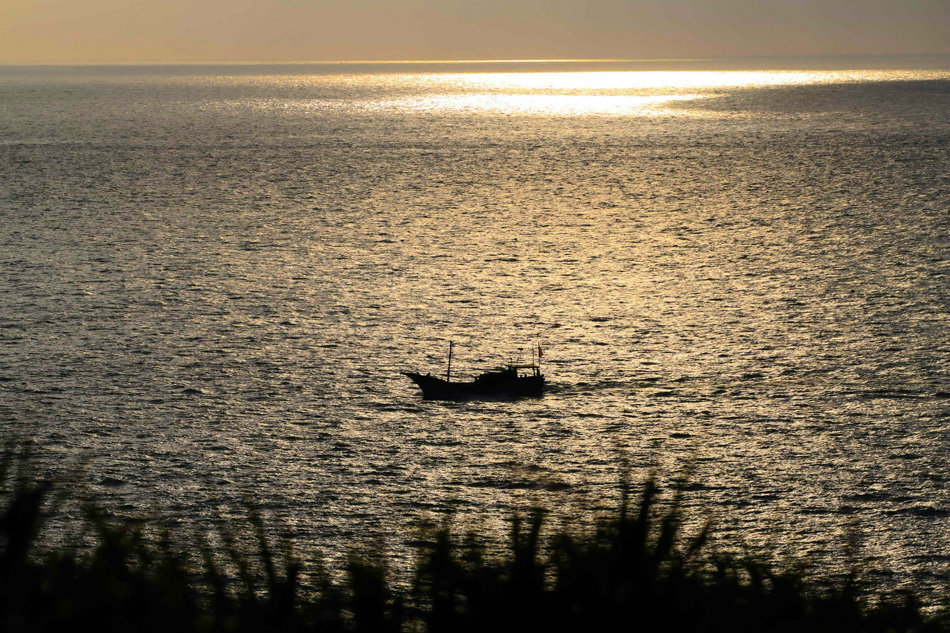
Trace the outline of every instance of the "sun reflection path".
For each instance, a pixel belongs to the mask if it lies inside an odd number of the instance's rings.
[[[844,73],[781,71],[609,71],[601,72],[482,73],[442,75],[429,75],[429,79],[438,77],[441,81],[465,86],[509,90],[615,93],[633,91],[672,90],[692,90],[706,88],[723,88],[799,84],[833,80],[832,75],[841,80],[850,74]]]
[[[231,78],[192,78],[196,82],[222,81],[242,88],[241,97],[227,102],[231,106],[287,111],[338,110],[351,114],[385,114],[395,112],[425,114],[459,114],[579,116],[630,116],[697,117],[724,116],[702,109],[701,100],[740,90],[872,82],[950,80],[950,72],[939,70],[867,70],[799,71],[795,70],[657,71],[636,71],[532,72],[443,72],[271,75]],[[279,98],[256,98],[248,95],[257,90],[272,91],[276,88],[285,93]],[[696,107],[673,107],[674,102],[696,101]]]
[[[633,111],[659,111],[665,103],[701,98],[699,94],[638,96],[610,95],[503,94],[489,93],[460,94],[429,95],[391,100],[384,103],[377,102],[370,107],[389,107],[418,112],[438,112],[449,113],[476,112],[503,114],[598,115],[620,115],[629,114]]]
[[[659,114],[689,116],[689,110],[665,108],[666,104],[720,95],[725,91],[750,88],[914,79],[923,79],[942,74],[914,71],[611,71],[607,72],[563,72],[443,73],[401,74],[391,76],[388,81],[396,91],[396,95],[365,101],[360,108],[367,110],[399,110],[424,113],[440,112],[449,113],[478,112],[505,114],[601,115]]]
[[[457,73],[402,76],[403,80],[418,90],[420,94],[376,102],[368,107],[397,108],[419,112],[458,112],[473,111],[518,114],[603,115],[625,115],[633,112],[654,113],[667,111],[661,106],[672,102],[698,99],[728,88],[817,82],[819,73],[639,71],[632,72]]]

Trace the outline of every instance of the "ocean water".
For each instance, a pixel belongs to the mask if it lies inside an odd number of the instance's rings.
[[[758,549],[773,557],[804,556],[841,572],[855,560],[881,585],[927,591],[939,586],[950,562],[950,61],[872,59],[784,65],[757,60],[636,63],[319,64],[278,66],[0,67],[0,421],[6,441],[29,441],[37,470],[68,478],[112,514],[198,530],[232,522],[250,498],[304,550],[318,546],[334,560],[358,543],[384,539],[398,565],[409,559],[418,520],[451,511],[462,526],[499,534],[512,513],[542,502],[566,520],[615,504],[624,463],[636,482],[657,471],[665,482],[687,471],[689,528],[713,518],[716,547]],[[538,400],[425,402],[401,370],[444,371],[449,340],[456,342],[452,373],[462,378],[541,348],[550,390]]]

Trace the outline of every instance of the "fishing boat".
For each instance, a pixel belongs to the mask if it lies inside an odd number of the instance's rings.
[[[451,381],[451,366],[453,345],[450,341],[448,366],[445,379],[428,374],[424,375],[413,372],[402,372],[422,389],[424,399],[460,399],[482,397],[511,397],[538,396],[542,394],[544,387],[544,376],[540,370],[540,359],[543,354],[539,344],[537,352],[537,363],[532,352],[532,363],[509,363],[500,369],[484,372],[469,382]]]

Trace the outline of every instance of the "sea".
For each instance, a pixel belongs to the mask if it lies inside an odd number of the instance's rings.
[[[51,477],[113,518],[185,533],[237,529],[253,506],[301,552],[320,550],[332,563],[367,545],[388,550],[394,570],[409,569],[423,527],[449,520],[457,530],[504,542],[512,516],[540,505],[550,510],[549,529],[586,524],[618,505],[622,483],[657,478],[669,500],[679,488],[686,536],[712,521],[712,549],[760,555],[779,564],[804,562],[842,576],[855,568],[876,587],[945,594],[950,550],[950,56],[591,61],[394,62],[194,65],[0,66],[0,424],[4,445],[39,477]],[[541,398],[429,402],[401,372],[446,373],[450,341],[453,379],[470,379],[485,369],[539,358],[549,388]],[[63,500],[50,530],[63,538],[82,511]]]

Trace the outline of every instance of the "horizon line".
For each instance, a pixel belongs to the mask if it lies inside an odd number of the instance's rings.
[[[0,60],[0,66],[237,66],[292,65],[348,65],[371,64],[377,65],[452,64],[587,63],[635,63],[690,62],[751,59],[779,59],[784,58],[799,59],[870,58],[950,58],[950,52],[944,53],[846,53],[824,54],[754,54],[699,57],[695,56],[686,57],[588,58],[558,58],[466,59],[334,59],[312,60],[231,60],[227,61],[203,60],[101,60],[44,61]]]

